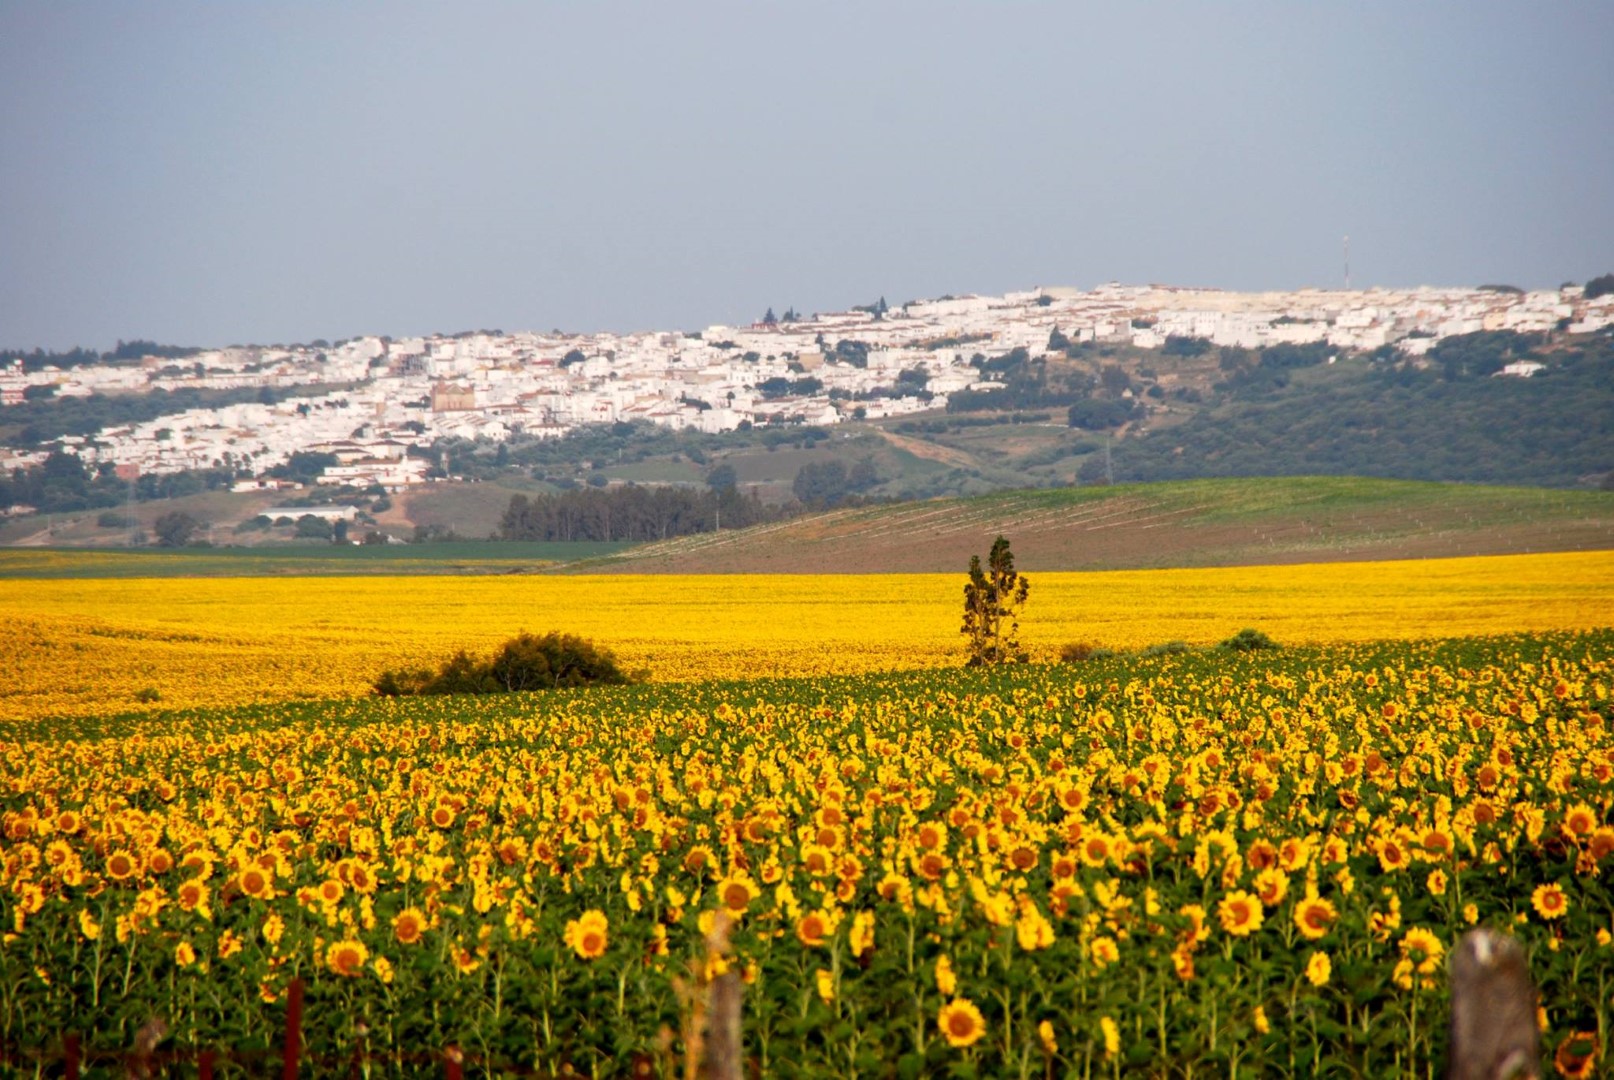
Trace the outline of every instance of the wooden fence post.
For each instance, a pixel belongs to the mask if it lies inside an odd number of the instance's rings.
[[[130,1080],[148,1080],[153,1075],[156,1064],[156,1048],[168,1033],[168,1024],[159,1018],[153,1017],[144,1024],[137,1032],[133,1051],[126,1059],[126,1077]]]
[[[80,1036],[76,1034],[67,1034],[65,1041],[64,1056],[65,1074],[66,1080],[80,1080],[81,1050]]]
[[[448,1046],[444,1052],[445,1068],[445,1080],[463,1080],[463,1054],[458,1046]]]
[[[215,1052],[209,1048],[200,1052],[198,1060],[198,1074],[199,1080],[213,1080]]]
[[[744,1080],[744,1066],[741,1030],[743,983],[739,972],[731,968],[711,982],[709,989],[707,1056],[710,1080]]]
[[[288,986],[288,1001],[285,1040],[283,1051],[282,1076],[283,1080],[295,1080],[298,1073],[298,1062],[302,1038],[301,1033],[304,985],[302,978],[293,978]]]
[[[1522,947],[1514,939],[1484,927],[1466,933],[1455,948],[1451,963],[1451,1035],[1449,1080],[1531,1080],[1540,1076],[1540,1052],[1536,994]]]

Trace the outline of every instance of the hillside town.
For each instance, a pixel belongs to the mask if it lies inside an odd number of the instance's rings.
[[[1244,348],[1324,342],[1344,352],[1391,348],[1415,361],[1444,337],[1492,330],[1592,332],[1614,324],[1614,294],[1587,299],[1579,287],[1527,292],[1496,287],[1335,290],[1253,293],[1112,283],[1090,290],[1049,287],[997,296],[951,296],[890,306],[883,301],[850,311],[800,316],[791,310],[744,327],[715,325],[698,332],[592,333],[479,332],[402,338],[367,336],[331,344],[211,349],[190,355],[28,370],[20,360],[0,372],[0,400],[9,407],[44,393],[61,398],[139,394],[157,390],[258,388],[259,400],[169,414],[28,450],[0,448],[0,470],[38,464],[53,450],[67,450],[93,466],[111,462],[122,473],[157,474],[223,466],[236,471],[241,489],[274,484],[267,473],[301,450],[332,455],[320,483],[400,490],[427,481],[428,458],[409,452],[448,437],[501,442],[516,434],[550,439],[582,425],[634,421],[715,433],[749,425],[830,424],[946,407],[949,394],[997,386],[971,359],[1023,349],[1033,357],[1053,350],[1056,339],[1156,349],[1179,337]],[[1501,373],[1528,377],[1533,367],[1525,362]]]

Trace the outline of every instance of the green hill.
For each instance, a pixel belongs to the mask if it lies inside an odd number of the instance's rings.
[[[1194,477],[1341,474],[1459,482],[1573,487],[1614,473],[1614,346],[1606,336],[1582,345],[1518,354],[1544,365],[1532,378],[1496,377],[1487,371],[1485,341],[1444,343],[1431,352],[1434,362],[1422,369],[1359,357],[1295,369],[1235,365],[1217,402],[1180,424],[1116,443],[1112,464],[1117,480],[1158,480]],[[1477,356],[1476,369],[1455,366],[1463,359]],[[1490,356],[1490,364],[1513,359],[1513,353]]]
[[[1011,537],[1019,566],[1028,570],[1072,570],[1396,559],[1614,548],[1614,492],[1544,490],[1353,478],[1303,477],[1271,479],[1219,479],[1108,487],[1025,490],[903,504],[840,509],[756,528],[687,537],[634,548],[609,558],[572,564],[571,569],[592,572],[956,572],[1000,534]]]

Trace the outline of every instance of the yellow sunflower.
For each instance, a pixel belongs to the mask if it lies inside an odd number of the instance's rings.
[[[1337,910],[1330,901],[1314,896],[1309,896],[1299,901],[1294,910],[1294,922],[1301,935],[1310,940],[1316,940],[1324,936],[1337,917]]]
[[[1570,902],[1561,887],[1555,883],[1548,883],[1537,887],[1532,893],[1531,904],[1540,917],[1546,920],[1560,919],[1567,911]]]
[[[583,959],[593,960],[604,954],[608,941],[608,919],[602,912],[596,909],[586,910],[578,919],[567,922],[564,934],[564,941]]]
[[[346,940],[333,943],[327,949],[325,958],[327,967],[336,974],[348,977],[356,976],[362,973],[364,965],[369,956],[368,950],[362,943],[355,940]]]
[[[420,941],[426,927],[426,918],[419,909],[411,907],[400,911],[392,921],[394,936],[400,944],[410,945]]]
[[[984,1019],[978,1008],[966,998],[956,998],[942,1006],[938,1014],[938,1026],[949,1045],[955,1048],[967,1047],[974,1044],[984,1035],[985,1029]]]
[[[1236,937],[1248,936],[1261,927],[1264,918],[1262,905],[1258,897],[1240,889],[1229,894],[1218,904],[1218,918],[1223,930]]]

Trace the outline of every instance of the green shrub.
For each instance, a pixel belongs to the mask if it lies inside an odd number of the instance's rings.
[[[1238,652],[1276,649],[1281,646],[1264,633],[1252,628],[1245,628],[1219,645],[1220,648]]]
[[[1060,654],[1060,662],[1072,664],[1085,662],[1097,658],[1103,655],[1109,655],[1109,651],[1089,642],[1072,642],[1062,648]]]
[[[436,673],[425,670],[385,671],[372,685],[376,693],[383,696],[401,696],[421,694],[487,694],[522,692],[592,685],[621,685],[638,680],[621,670],[613,653],[578,636],[551,632],[540,637],[524,632],[506,642],[490,660],[481,663],[461,650],[442,664]]]
[[[623,684],[629,681],[611,653],[580,637],[551,632],[540,638],[525,632],[506,642],[487,669],[487,674],[507,692],[598,684]]]
[[[1191,652],[1191,647],[1187,642],[1180,640],[1174,640],[1151,645],[1142,650],[1139,655],[1143,657],[1151,657],[1165,655],[1176,655]]]

